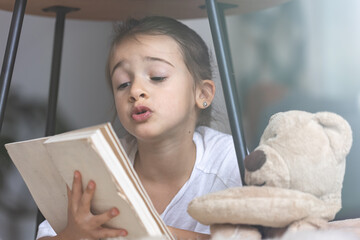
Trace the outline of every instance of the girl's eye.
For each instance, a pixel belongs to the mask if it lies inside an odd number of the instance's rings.
[[[120,90],[124,89],[132,83],[129,82],[125,82],[127,83],[123,83],[119,85],[117,89]]]
[[[166,77],[151,77],[150,79],[154,81],[162,81],[166,79]]]

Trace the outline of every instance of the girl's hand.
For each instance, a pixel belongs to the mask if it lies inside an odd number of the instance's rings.
[[[93,215],[91,212],[91,203],[95,190],[96,186],[95,182],[91,180],[84,191],[82,191],[82,183],[80,171],[75,171],[72,190],[68,189],[68,222],[66,228],[58,235],[59,239],[73,240],[84,239],[92,240],[102,238],[109,238],[122,236],[126,236],[127,234],[126,230],[122,229],[114,229],[103,227],[101,226],[119,214],[119,210],[117,208],[113,208],[99,215]]]

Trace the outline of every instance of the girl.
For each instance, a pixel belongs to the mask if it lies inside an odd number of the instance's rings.
[[[201,126],[208,118],[215,92],[215,86],[212,80],[209,52],[205,43],[194,31],[176,20],[164,17],[148,17],[139,21],[131,19],[121,26],[113,42],[109,55],[107,72],[112,87],[117,113],[120,121],[131,137],[127,137],[122,140],[125,148],[141,181],[152,201],[156,209],[175,236],[179,238],[194,239],[209,238],[209,228],[199,223],[187,214],[187,205],[195,197],[227,188],[241,185],[236,157],[231,136],[216,131],[207,127]],[[39,226],[38,239],[96,239],[108,237],[126,236],[126,229],[110,229],[101,226],[121,213],[121,209],[112,209],[100,215],[93,215],[90,210],[90,203],[96,187],[95,182],[90,181],[83,192],[80,173],[75,171],[72,191],[68,190],[69,205],[68,210],[68,226],[57,236],[46,221]]]

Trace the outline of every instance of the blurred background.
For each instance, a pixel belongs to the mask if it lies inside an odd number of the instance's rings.
[[[322,111],[330,111],[338,113],[346,119],[352,127],[354,140],[352,149],[348,157],[343,190],[343,209],[337,214],[337,219],[360,217],[360,185],[360,173],[359,127],[360,119],[360,66],[360,2],[356,0],[331,1],[323,0],[294,0],[273,8],[247,14],[226,17],[228,35],[235,74],[237,90],[241,100],[246,143],[250,151],[255,148],[270,116],[276,112],[295,109],[313,112]],[[4,143],[42,137],[45,133],[45,123],[55,19],[46,17],[25,15],[5,117],[0,137],[0,240],[18,240],[33,239],[35,230],[36,206],[23,181],[3,148]],[[114,120],[115,112],[110,91],[105,78],[105,65],[114,22],[73,20],[67,19],[65,25],[65,30],[59,90],[57,131],[61,132],[110,121],[120,130],[118,122]],[[213,53],[214,61],[215,80],[217,85],[216,109],[212,126],[222,131],[230,133],[221,86],[217,71],[215,53]],[[207,18],[182,21],[201,35],[213,52],[213,43]],[[0,10],[0,66],[2,64],[12,13]]]

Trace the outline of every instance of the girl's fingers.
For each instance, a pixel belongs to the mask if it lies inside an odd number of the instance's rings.
[[[94,235],[95,235],[96,238],[113,238],[121,236],[123,237],[127,236],[127,231],[123,229],[119,229],[103,228],[99,228]]]
[[[87,189],[82,190],[82,179],[81,175],[79,171],[74,171],[74,178],[72,187],[72,191],[67,186],[68,198],[68,203],[72,210],[73,216],[75,223],[77,220],[75,219],[83,219],[78,223],[84,223],[86,217],[87,227],[92,226],[91,228],[96,229],[95,233],[97,238],[109,238],[121,236],[126,236],[127,234],[126,230],[120,229],[103,228],[101,226],[113,218],[120,214],[118,208],[113,208],[101,214],[97,215],[92,215],[90,211],[91,207],[91,202],[95,191],[96,185],[94,181],[90,180],[86,188]]]
[[[117,208],[113,208],[101,214],[95,216],[94,219],[94,224],[98,226],[105,224],[107,222],[113,218],[119,215],[120,212],[119,211]]]
[[[94,181],[90,180],[81,198],[81,210],[85,212],[89,212],[91,208],[91,201],[94,195],[96,185]]]
[[[81,175],[79,171],[75,171],[74,173],[74,177],[72,187],[71,195],[72,195],[71,199],[73,207],[76,209],[78,208],[78,205],[80,200],[82,196],[82,184]]]
[[[71,191],[68,185],[66,183],[67,192],[67,196],[69,201],[69,198],[71,198]]]
[[[70,189],[68,185],[66,185],[67,191],[67,197],[68,203],[68,207],[71,206],[72,200],[71,202],[72,196],[72,194]]]

